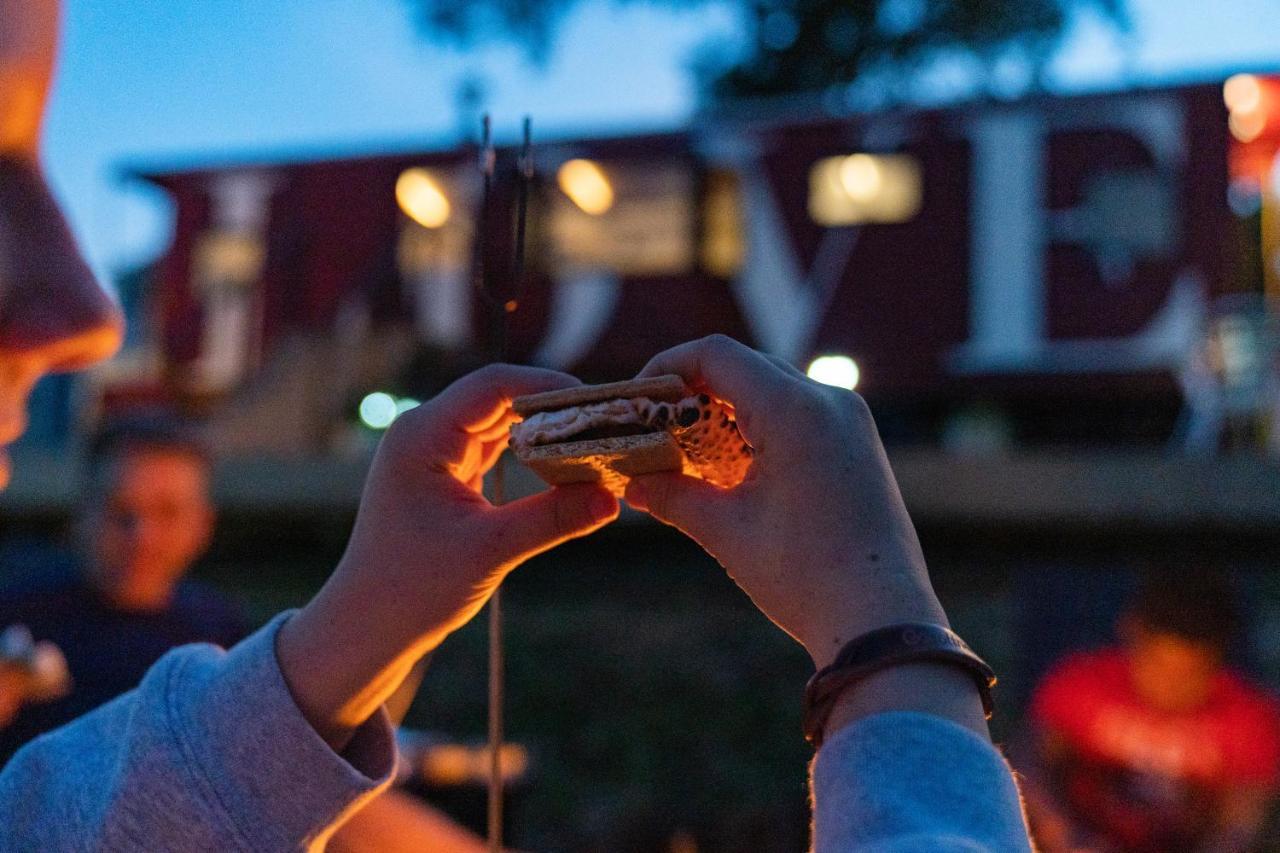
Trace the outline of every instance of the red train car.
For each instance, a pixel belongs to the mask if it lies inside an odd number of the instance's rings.
[[[849,356],[860,369],[860,390],[876,403],[890,437],[934,442],[977,410],[1026,442],[1165,440],[1183,403],[1179,379],[1198,356],[1223,296],[1279,294],[1276,152],[1280,145],[1280,79],[1239,75],[1213,84],[793,120],[704,117],[681,133],[541,141],[531,205],[529,291],[513,318],[512,355],[595,379],[628,376],[663,347],[712,332],[731,334],[803,366],[819,353]],[[309,440],[321,443],[373,388],[419,397],[485,356],[485,308],[468,283],[479,180],[473,148],[303,162],[261,162],[147,174],[176,200],[176,236],[154,279],[150,302],[167,390],[233,423],[279,421],[272,410],[306,416]],[[242,430],[245,445],[271,441],[266,427]]]

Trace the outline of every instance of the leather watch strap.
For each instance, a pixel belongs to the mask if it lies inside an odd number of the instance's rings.
[[[974,678],[987,718],[991,717],[994,708],[991,689],[998,682],[994,672],[956,633],[942,626],[928,623],[903,623],[889,626],[861,635],[845,645],[832,663],[815,673],[806,686],[804,702],[804,731],[806,739],[816,748],[821,745],[824,727],[840,694],[850,686],[885,668],[910,663],[942,663],[961,667]]]

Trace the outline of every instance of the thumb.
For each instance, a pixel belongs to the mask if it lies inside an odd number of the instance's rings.
[[[596,484],[575,484],[554,487],[546,491],[490,509],[484,516],[482,535],[491,549],[493,564],[510,568],[567,540],[583,536],[613,521],[619,513],[619,501],[609,492]]]
[[[645,512],[663,522],[676,527],[705,545],[715,540],[718,533],[727,524],[728,492],[701,479],[674,472],[664,472],[633,477],[629,482],[625,492],[626,502],[634,508]]]

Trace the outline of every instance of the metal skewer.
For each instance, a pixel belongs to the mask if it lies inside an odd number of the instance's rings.
[[[533,174],[530,119],[525,117],[523,127],[523,142],[516,170],[517,188],[513,263],[508,271],[495,270],[492,261],[492,230],[494,183],[497,176],[497,157],[492,142],[490,117],[486,114],[483,119],[480,163],[483,179],[482,195],[478,213],[473,262],[473,281],[488,303],[491,327],[493,362],[509,362],[508,316],[517,309],[525,286],[524,278],[528,193]],[[487,818],[489,853],[501,853],[503,845],[504,780],[500,753],[504,742],[504,718],[505,668],[502,625],[501,588],[495,590],[489,602],[488,625],[488,711],[489,777]],[[505,503],[505,454],[496,461],[490,481],[491,502],[496,506]],[[510,276],[511,287],[505,294],[500,287],[499,277],[504,271]]]

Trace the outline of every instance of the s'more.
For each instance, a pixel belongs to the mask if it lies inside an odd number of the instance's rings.
[[[699,477],[725,489],[741,483],[750,467],[754,451],[739,432],[732,408],[708,395],[693,393],[679,376],[670,375],[598,385],[588,385],[520,397],[513,401],[513,411],[523,419],[511,427],[511,447],[517,459],[552,485],[580,482],[599,482],[619,496],[632,476],[671,470]]]

